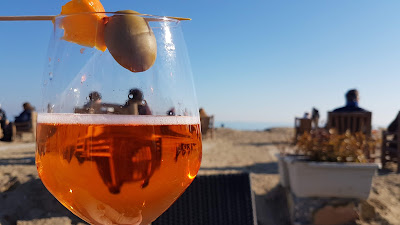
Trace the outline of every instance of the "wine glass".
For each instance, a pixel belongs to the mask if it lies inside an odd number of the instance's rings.
[[[54,31],[51,38],[45,69],[43,83],[43,101],[38,116],[36,162],[38,173],[45,186],[65,207],[90,224],[149,224],[162,214],[185,190],[194,179],[200,167],[202,148],[199,115],[190,66],[179,20],[169,18],[137,14],[129,13],[86,13],[57,16],[54,21]],[[131,28],[121,25],[116,25],[107,31],[103,26],[109,26],[113,20],[130,20],[131,17],[145,22],[148,27],[147,35],[153,36],[149,40],[124,43],[122,36]],[[100,23],[92,23],[97,33],[90,34],[67,30],[68,22],[90,20],[95,16],[101,17]],[[152,48],[155,60],[150,66],[139,60],[136,56],[142,48]],[[103,32],[108,50],[94,48],[88,43],[92,41],[96,47],[101,46]],[[125,49],[129,49],[136,44],[134,53],[120,53]],[[92,35],[87,42],[82,41],[85,35]],[[125,66],[131,62],[133,66]]]

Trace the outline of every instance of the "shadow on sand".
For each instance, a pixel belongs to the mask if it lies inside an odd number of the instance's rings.
[[[273,225],[291,225],[290,219],[285,192],[285,190],[281,185],[277,185],[266,194],[264,195],[255,195],[255,199],[256,209],[263,209],[263,212],[257,211],[258,224]]]
[[[396,174],[397,172],[397,163],[393,162],[387,162],[385,168],[382,168],[378,169],[378,175],[383,175]]]
[[[5,225],[13,225],[17,224],[17,221],[22,221],[55,217],[68,217],[72,222],[72,224],[86,223],[74,215],[53,197],[47,190],[39,178],[33,178],[26,183],[20,184],[18,181],[11,190],[0,193],[0,224]]]
[[[260,142],[256,143],[258,142],[242,143],[241,143],[237,145],[248,146],[260,147],[265,146],[271,146],[286,145],[290,145],[293,143],[286,141],[281,141],[279,142]]]
[[[240,167],[241,166],[235,167],[236,166],[230,167],[231,166],[223,167],[201,167],[201,170],[210,170],[221,171],[232,170],[245,173],[265,174],[278,174],[278,166],[277,162],[270,162],[266,163],[254,163],[256,164]]]
[[[0,165],[35,165],[35,157],[22,157],[24,158],[19,157],[17,158],[12,158],[0,159]]]

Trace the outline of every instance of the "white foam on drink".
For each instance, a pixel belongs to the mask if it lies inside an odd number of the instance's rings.
[[[130,115],[92,114],[86,114],[52,113],[38,113],[37,123],[68,124],[97,124],[120,125],[186,125],[199,124],[200,122],[199,117],[181,116],[168,116],[136,115]]]

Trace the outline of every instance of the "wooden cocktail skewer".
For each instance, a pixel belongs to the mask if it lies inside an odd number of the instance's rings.
[[[49,21],[54,20],[56,16],[0,16],[0,21]],[[190,18],[172,17],[165,17],[167,18],[177,20],[191,20]],[[146,16],[150,16],[151,15],[141,14],[142,15]],[[160,22],[162,20],[161,18],[163,17],[159,17],[160,19],[159,18]],[[157,20],[153,18],[152,18],[151,20]]]
[[[54,16],[0,16],[0,21],[41,21],[52,20],[56,17]]]

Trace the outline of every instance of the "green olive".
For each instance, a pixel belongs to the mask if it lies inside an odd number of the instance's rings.
[[[104,37],[107,48],[116,61],[125,68],[133,72],[142,72],[148,70],[155,62],[157,54],[157,46],[156,39],[152,30],[148,23],[143,17],[132,15],[133,14],[139,14],[135,11],[131,10],[122,10],[115,13],[124,13],[122,14],[117,14],[108,18],[108,22],[105,24]]]

